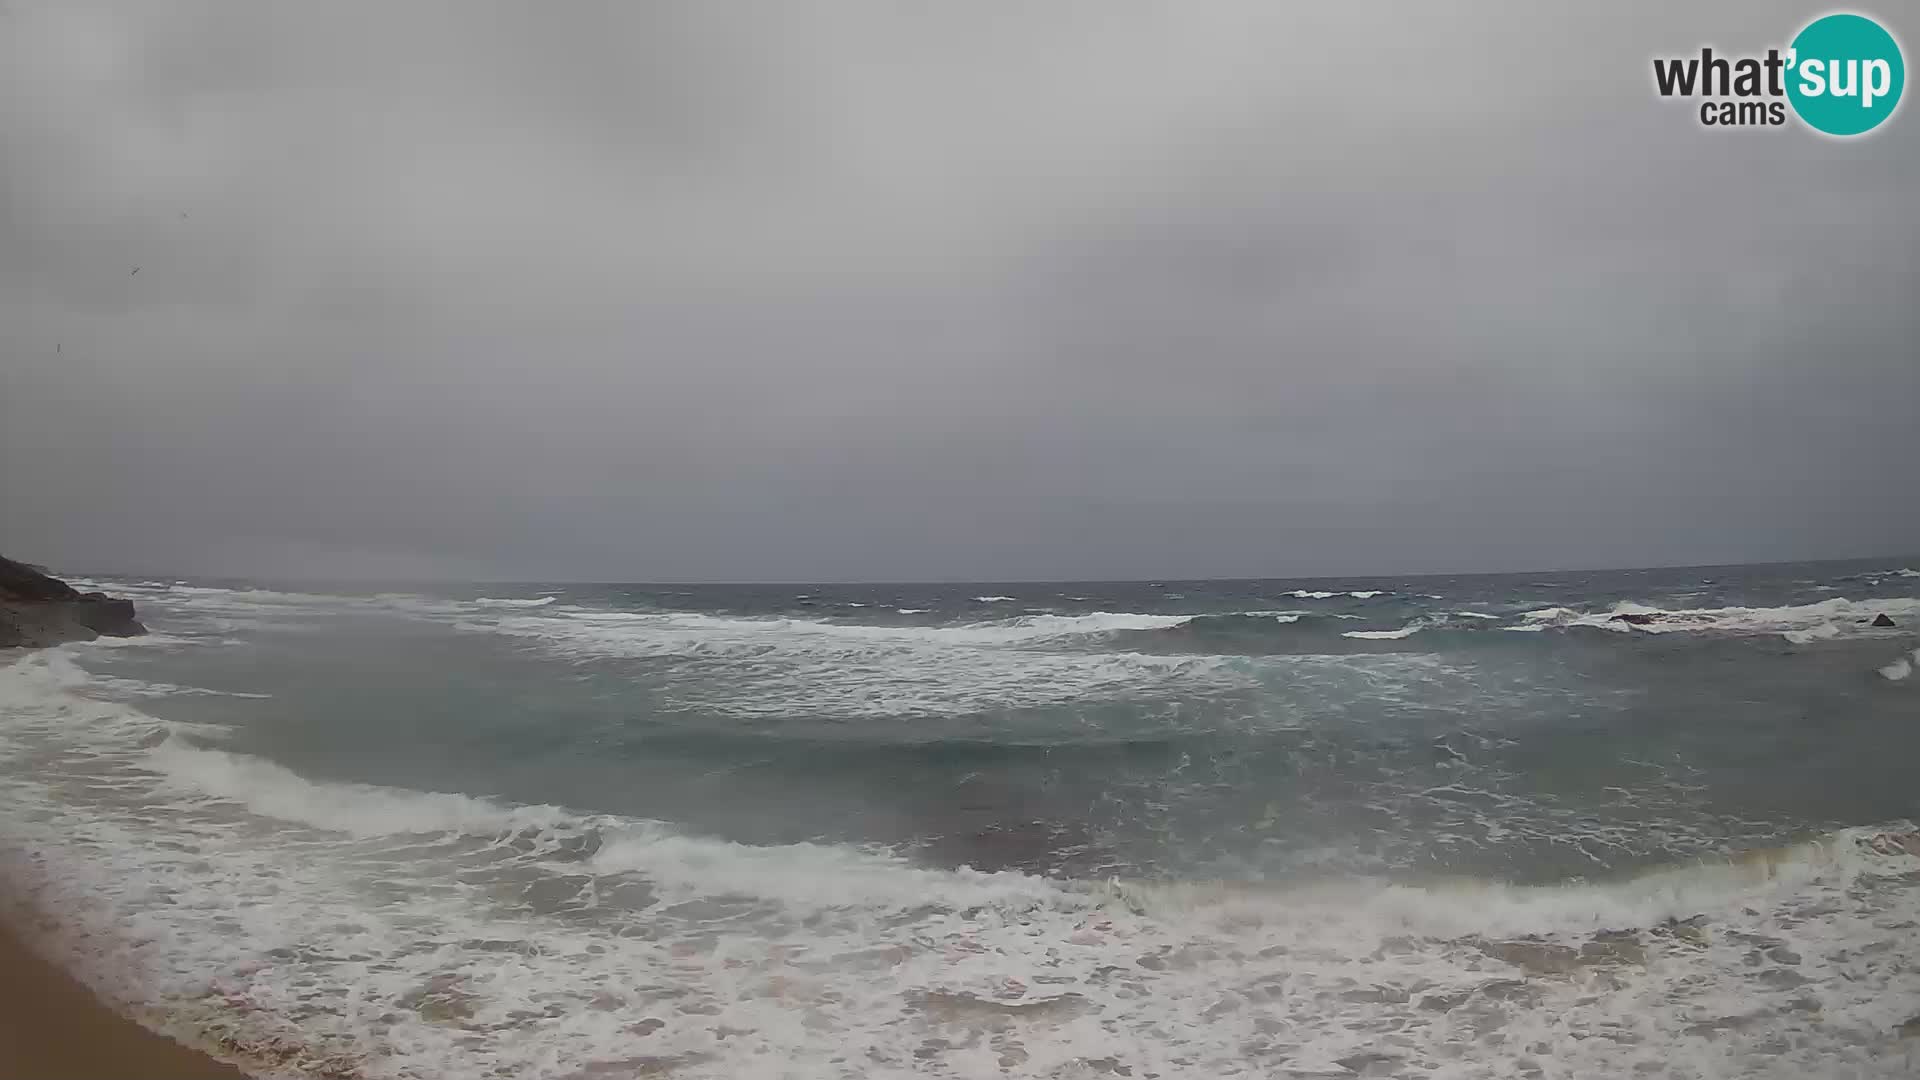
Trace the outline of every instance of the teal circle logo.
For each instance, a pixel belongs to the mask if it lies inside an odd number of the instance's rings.
[[[1805,26],[1791,42],[1787,97],[1801,120],[1818,131],[1833,136],[1854,136],[1870,131],[1887,119],[1897,108],[1904,86],[1904,60],[1898,44],[1891,34],[1876,21],[1857,14],[1843,13],[1825,15]]]

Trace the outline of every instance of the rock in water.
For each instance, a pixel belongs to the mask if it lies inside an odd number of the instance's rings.
[[[1610,621],[1624,622],[1633,625],[1650,625],[1656,621],[1655,615],[1648,613],[1629,612],[1617,614],[1610,617]]]
[[[98,592],[81,593],[36,567],[0,556],[0,648],[15,647],[35,648],[94,639],[102,635],[121,637],[137,636],[147,631],[137,620],[133,602]]]
[[[1876,615],[1870,625],[1876,627],[1888,628],[1895,627],[1896,623],[1885,613],[1883,612]]]

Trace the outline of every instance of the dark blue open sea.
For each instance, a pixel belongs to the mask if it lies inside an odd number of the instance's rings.
[[[153,636],[0,657],[0,838],[11,881],[66,958],[134,1014],[262,1070],[389,1078],[1228,1077],[1913,1077],[1920,1015],[1920,859],[1895,838],[1920,807],[1920,559],[1869,563],[1341,580],[815,586],[506,585],[370,589],[261,582],[98,579],[84,584],[134,597]]]

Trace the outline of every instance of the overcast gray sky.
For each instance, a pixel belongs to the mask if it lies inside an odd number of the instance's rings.
[[[1658,5],[1153,3],[211,4],[0,1],[0,550],[72,569],[244,575],[731,580],[1276,576],[1718,562],[1916,552],[1920,539],[1920,121],[1911,104],[1871,137],[1839,142],[1796,128],[1716,132],[1651,90],[1650,57],[1781,45],[1820,8],[1789,4]],[[1920,6],[1873,8],[1908,43],[1920,40]]]

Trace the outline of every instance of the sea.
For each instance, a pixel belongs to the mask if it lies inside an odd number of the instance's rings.
[[[130,1015],[269,1076],[397,1078],[778,1078],[877,1077],[1914,1078],[1920,1066],[1920,558],[1864,562],[1476,576],[1216,581],[813,585],[498,584],[397,586],[99,577],[75,583],[134,598],[151,635],[0,656],[0,866],[6,901],[43,946]]]

